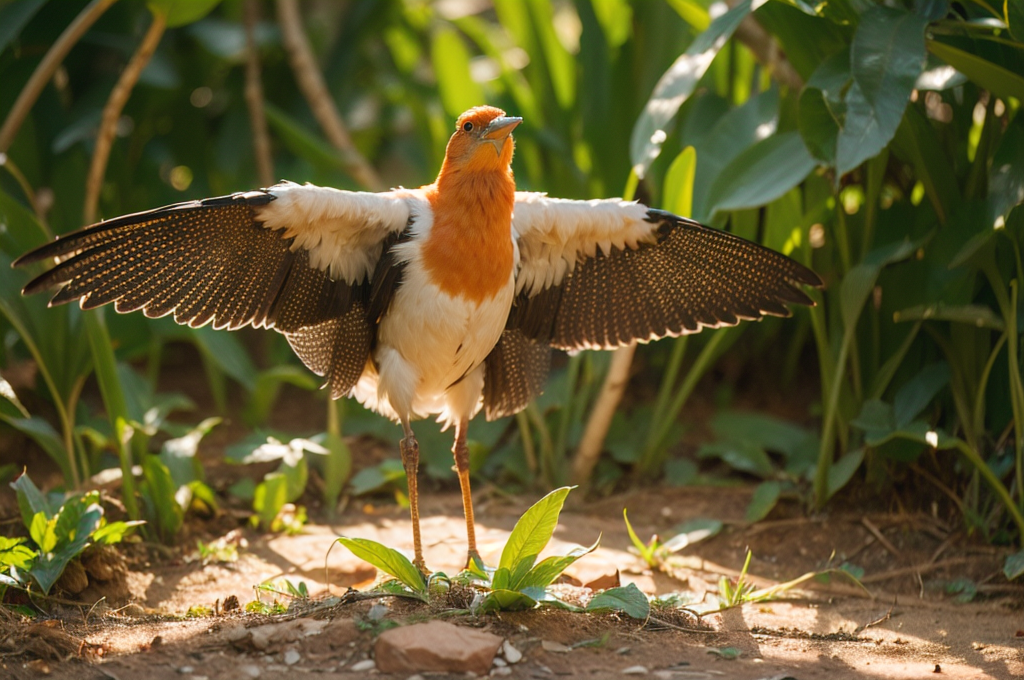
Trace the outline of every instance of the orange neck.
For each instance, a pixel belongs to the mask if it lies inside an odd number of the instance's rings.
[[[468,168],[457,170],[446,163],[436,183],[424,188],[433,211],[433,225],[422,252],[422,261],[432,280],[448,295],[463,297],[479,304],[493,298],[507,285],[512,271],[514,254],[511,236],[511,220],[515,197],[515,182],[510,169],[480,171]]]

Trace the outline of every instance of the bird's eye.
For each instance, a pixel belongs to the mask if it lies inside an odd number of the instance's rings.
[[[473,131],[474,127],[474,126],[472,122],[467,122],[463,124],[462,129],[467,132]]]

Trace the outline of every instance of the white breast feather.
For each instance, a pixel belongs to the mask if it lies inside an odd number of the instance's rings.
[[[593,257],[599,252],[608,255],[615,249],[635,249],[642,243],[655,241],[655,225],[645,220],[648,208],[642,204],[615,199],[598,199],[585,201],[551,198],[542,193],[517,192],[513,218],[513,230],[517,238],[520,254],[516,288],[517,293],[526,290],[531,297],[546,288],[560,284],[566,275],[574,270],[576,263],[585,257]]]
[[[418,192],[403,189],[378,193],[344,191],[331,188],[285,182],[268,189],[277,199],[257,209],[257,218],[267,228],[284,230],[284,237],[295,239],[293,247],[308,250],[310,265],[329,272],[332,277],[352,284],[369,277],[381,254],[382,241],[388,233],[397,233],[405,228],[416,203],[425,201]]]

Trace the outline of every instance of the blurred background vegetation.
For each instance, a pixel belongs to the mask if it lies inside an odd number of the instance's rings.
[[[585,353],[559,361],[545,395],[517,417],[470,427],[475,474],[513,489],[546,489],[573,480],[598,493],[657,480],[673,485],[757,482],[747,520],[762,520],[782,498],[819,510],[841,489],[863,500],[896,490],[900,503],[934,512],[997,544],[1019,546],[1024,527],[1024,394],[1021,367],[1021,239],[1024,228],[1024,8],[1014,0],[828,0],[729,0],[349,0],[11,1],[0,3],[0,375],[0,476],[10,480],[25,466],[68,491],[119,478],[125,513],[154,538],[173,542],[188,511],[216,509],[224,494],[207,483],[205,462],[215,458],[264,464],[261,481],[232,485],[231,494],[251,502],[256,522],[274,529],[294,528],[303,518],[280,510],[301,497],[311,479],[329,514],[347,495],[386,491],[402,499],[403,473],[397,458],[356,462],[341,435],[374,434],[391,448],[399,430],[352,403],[332,404],[276,333],[180,329],[169,320],[89,312],[19,295],[31,272],[10,270],[10,261],[31,247],[101,218],[267,185],[280,178],[349,189],[419,186],[435,177],[455,117],[465,108],[488,102],[521,117],[514,168],[520,188],[571,198],[630,196],[761,242],[813,266],[828,284],[811,311],[609,354]],[[427,474],[443,483],[453,479],[448,438],[427,422],[418,428]]]

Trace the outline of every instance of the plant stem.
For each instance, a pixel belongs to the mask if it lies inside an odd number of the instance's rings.
[[[261,78],[261,68],[259,51],[255,38],[255,29],[258,22],[260,5],[257,0],[244,0],[243,10],[246,40],[246,59],[244,95],[248,109],[253,138],[253,149],[256,163],[258,181],[266,188],[274,182],[273,165],[266,119],[263,105],[264,93]]]
[[[116,0],[94,0],[86,6],[61,34],[49,49],[19,94],[18,98],[8,114],[0,131],[0,153],[7,153],[21,125],[44,88],[68,53],[89,28],[106,10]]]
[[[823,507],[829,496],[828,481],[834,450],[834,426],[844,371],[853,333],[850,328],[844,334],[839,354],[831,380],[821,437],[821,441],[814,484],[815,505],[819,508]]]
[[[1024,516],[1014,502],[1008,490],[974,449],[961,440],[957,439],[957,449],[963,454],[990,486],[1003,503],[1017,527],[1019,536],[1024,536]]]
[[[528,469],[532,475],[536,475],[537,471],[537,458],[536,451],[529,425],[529,420],[525,412],[521,411],[515,416],[519,430]]]

